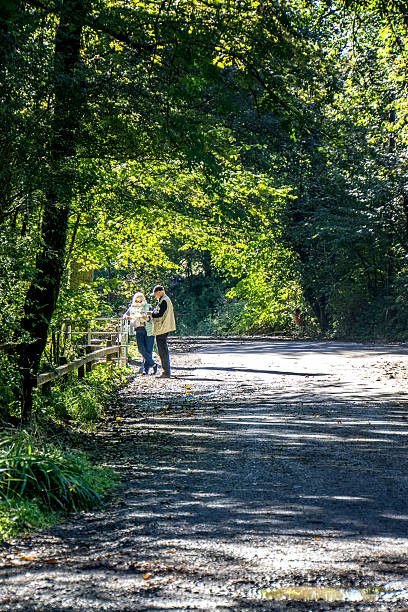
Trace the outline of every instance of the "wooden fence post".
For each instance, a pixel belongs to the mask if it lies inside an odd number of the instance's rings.
[[[78,379],[80,379],[84,378],[85,374],[85,367],[86,366],[82,365],[78,367],[77,372]],[[83,356],[85,352],[86,351],[82,348],[79,352],[79,356]]]
[[[57,364],[62,366],[64,357],[60,355],[61,347],[61,334],[60,330],[56,330],[56,346]],[[66,357],[65,359],[65,364],[66,362]]]
[[[125,332],[124,321],[122,317],[120,320],[120,329],[119,338],[120,342],[119,357],[119,362],[122,367],[127,367],[128,360],[127,337],[127,333]]]
[[[106,355],[106,361],[107,363],[112,361],[112,353]],[[107,347],[112,347],[112,338],[108,338],[106,344]]]
[[[41,394],[44,395],[48,395],[51,391],[52,385],[51,381],[49,381],[41,386]]]
[[[87,374],[91,372],[92,368],[92,362],[89,362],[85,364],[85,373]],[[85,354],[88,354],[94,351],[92,346],[86,346],[85,349]]]

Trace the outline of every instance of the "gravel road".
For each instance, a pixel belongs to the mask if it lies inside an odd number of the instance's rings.
[[[121,474],[124,483],[106,509],[79,515],[53,528],[13,541],[0,552],[0,610],[50,611],[265,610],[408,610],[408,451],[408,346],[296,341],[263,338],[218,340],[201,338],[172,340],[173,379],[133,376],[108,415],[109,419],[88,444],[89,450]]]

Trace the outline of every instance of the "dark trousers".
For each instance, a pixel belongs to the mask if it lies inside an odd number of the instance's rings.
[[[146,331],[144,327],[136,328],[136,338],[138,349],[143,358],[143,363],[144,371],[148,374],[149,369],[155,365],[152,355],[153,348],[154,342],[154,336],[148,336]]]
[[[165,334],[156,335],[156,340],[158,352],[163,370],[164,374],[170,375],[170,361],[167,341],[168,333],[163,333]]]

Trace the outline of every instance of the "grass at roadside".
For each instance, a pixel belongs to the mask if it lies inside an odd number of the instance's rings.
[[[86,440],[104,419],[105,409],[113,398],[112,393],[127,380],[128,370],[101,363],[85,379],[79,380],[75,377],[59,382],[46,394],[37,393],[34,403],[34,421],[29,432],[5,426],[0,435],[0,540],[6,540],[20,533],[49,525],[62,520],[70,513],[99,506],[105,497],[117,482],[118,477],[111,469],[94,465],[86,454],[77,450],[78,434],[82,431],[82,439]]]
[[[0,539],[7,539],[21,532],[55,523],[71,512],[94,507],[100,505],[104,496],[116,483],[117,477],[110,469],[93,466],[83,453],[64,451],[52,445],[47,445],[31,434],[25,431],[4,435],[0,448]]]
[[[120,386],[126,383],[127,377],[132,371],[127,368],[114,367],[110,364],[98,364],[84,379],[79,379],[74,375],[56,383],[47,394],[38,392],[35,398],[35,409],[37,420],[74,421],[79,425],[90,425],[103,418],[105,406],[109,403],[110,395]]]

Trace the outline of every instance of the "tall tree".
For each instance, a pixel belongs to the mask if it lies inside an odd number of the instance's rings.
[[[86,101],[82,79],[81,41],[86,5],[82,0],[64,0],[61,5],[55,39],[53,95],[53,113],[49,157],[49,175],[46,188],[41,230],[41,244],[36,260],[35,274],[26,296],[22,329],[28,334],[29,340],[20,347],[20,366],[37,371],[41,355],[45,347],[50,320],[56,304],[64,265],[66,240],[73,181],[73,169],[77,143],[77,135]]]

